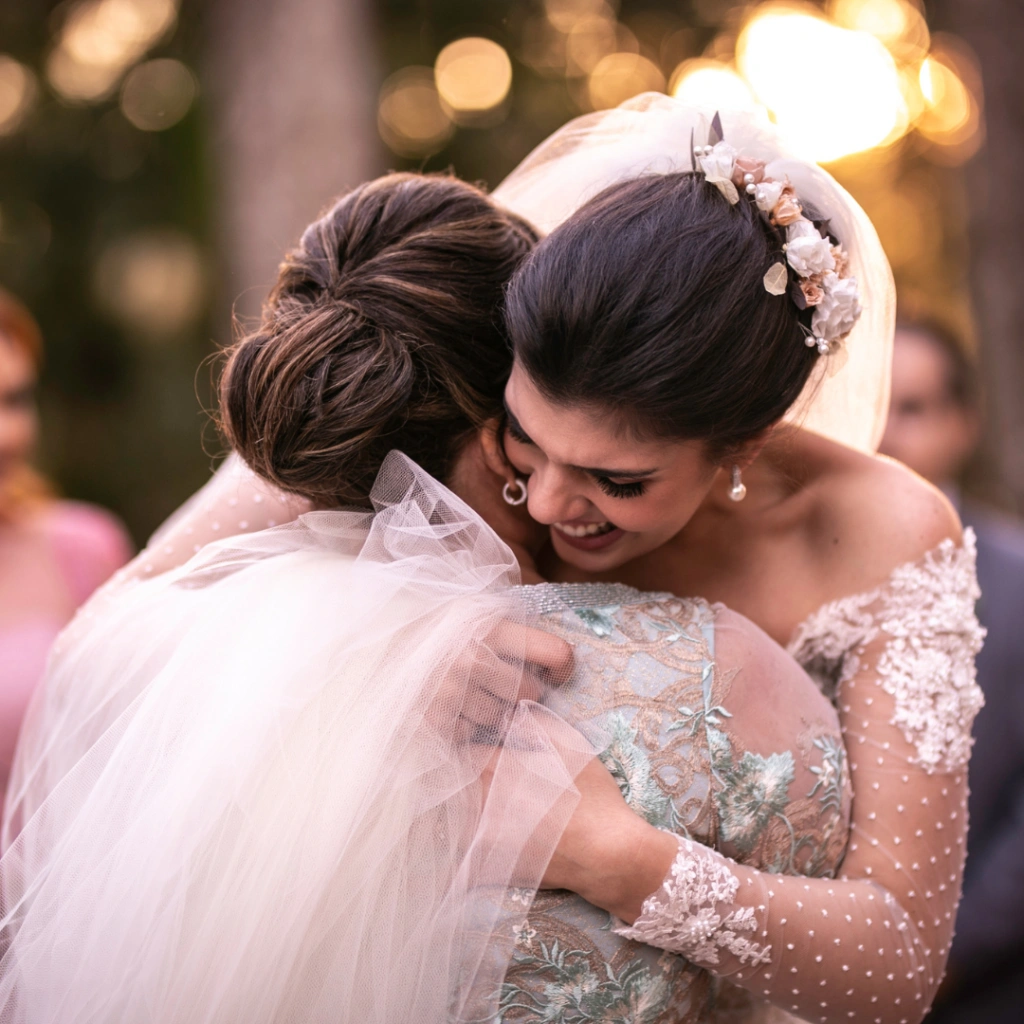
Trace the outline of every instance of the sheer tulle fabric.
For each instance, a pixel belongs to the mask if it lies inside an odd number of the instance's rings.
[[[501,986],[502,942],[511,942],[516,922],[494,902],[473,898],[479,889],[536,886],[576,799],[572,779],[593,752],[579,735],[538,704],[517,701],[524,670],[513,627],[528,620],[510,588],[519,578],[511,553],[469,509],[396,453],[386,461],[374,493],[377,513],[311,513],[289,526],[210,544],[186,566],[145,581],[109,588],[54,657],[27,740],[8,825],[14,839],[0,863],[3,904],[0,1021],[30,1024],[159,1020],[162,1024],[234,1021],[444,1021],[485,1016]],[[489,711],[484,727],[466,723],[467,704],[484,700]],[[493,773],[489,795],[483,802],[481,779]]]
[[[891,355],[895,313],[895,289],[889,265],[871,221],[851,196],[824,169],[792,155],[770,124],[745,111],[719,110],[726,140],[745,156],[767,161],[766,175],[780,180],[788,176],[800,200],[826,219],[850,256],[852,272],[859,282],[863,314],[846,341],[844,351],[822,359],[801,398],[787,417],[792,422],[857,449],[875,451],[881,438],[888,409]],[[703,144],[715,110],[695,108],[661,94],[647,93],[623,103],[620,107],[579,117],[565,125],[537,147],[495,190],[494,199],[549,233],[592,197],[611,184],[637,176],[692,170],[691,139]]]

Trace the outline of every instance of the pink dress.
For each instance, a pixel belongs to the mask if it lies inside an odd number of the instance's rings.
[[[109,512],[78,502],[56,501],[26,524],[0,525],[0,795],[5,791],[19,728],[32,694],[42,676],[52,642],[86,598],[131,556],[131,543],[123,526]]]

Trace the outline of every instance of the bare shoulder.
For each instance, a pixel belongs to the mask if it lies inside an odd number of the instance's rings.
[[[818,555],[834,570],[839,588],[849,594],[873,587],[887,579],[898,566],[918,560],[945,540],[962,542],[962,529],[958,517],[950,502],[938,489],[901,464],[885,457],[863,454],[829,443],[830,451],[823,451],[820,467],[808,489],[811,509],[809,538]]]

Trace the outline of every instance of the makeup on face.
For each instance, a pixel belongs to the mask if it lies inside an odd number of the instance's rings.
[[[710,488],[717,467],[708,464],[700,442],[633,439],[613,413],[561,406],[543,396],[524,372],[516,366],[506,390],[506,453],[518,472],[529,477],[529,511],[535,519],[549,527],[552,546],[562,560],[589,571],[607,570],[660,546],[684,526]]]

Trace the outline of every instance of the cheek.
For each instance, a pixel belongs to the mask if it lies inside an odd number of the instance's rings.
[[[628,532],[654,534],[666,538],[673,535],[683,528],[692,516],[698,503],[691,495],[671,493],[656,493],[632,499],[613,500],[605,498],[598,506],[607,519]]]

